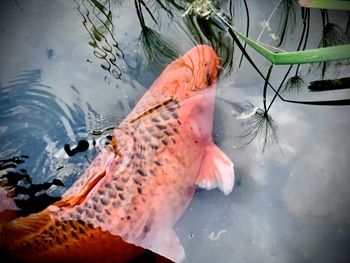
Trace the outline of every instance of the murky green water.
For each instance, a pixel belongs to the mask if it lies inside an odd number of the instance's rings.
[[[347,61],[339,61],[326,64],[293,66],[287,79],[296,75],[302,78],[303,86],[281,89],[280,96],[295,103],[285,102],[278,98],[273,101],[274,93],[269,87],[264,93],[265,81],[253,67],[242,53],[225,26],[217,17],[205,19],[193,12],[183,16],[189,6],[185,1],[94,1],[90,0],[60,1],[18,1],[5,0],[0,9],[0,113],[0,166],[2,175],[13,179],[12,184],[29,188],[30,199],[27,192],[18,190],[16,199],[24,214],[41,209],[61,196],[79,176],[108,140],[112,130],[130,111],[167,64],[196,44],[205,43],[214,47],[221,58],[224,70],[220,77],[215,110],[213,139],[235,163],[236,185],[232,194],[225,196],[217,190],[198,190],[189,208],[175,226],[186,253],[186,262],[347,262],[350,225],[350,192],[349,168],[350,145],[347,140],[350,129],[349,106],[326,106],[297,104],[296,101],[343,101],[350,98],[349,88],[312,92],[308,88],[312,80],[349,78],[350,69]],[[335,11],[301,10],[296,1],[248,1],[246,10],[244,1],[219,1],[214,4],[238,30],[245,34],[248,20],[246,11],[249,10],[249,36],[268,47],[275,46],[283,50],[297,50],[299,42],[302,48],[317,48],[321,42],[334,44],[349,42],[349,18],[346,12]],[[273,66],[269,81],[277,90],[290,66]],[[263,75],[267,75],[270,62],[248,47],[247,52]],[[264,96],[267,109],[273,99],[267,120],[264,114]],[[309,33],[300,41],[303,31],[303,17]],[[321,36],[327,29],[332,35],[325,39]],[[81,152],[71,152],[80,143]],[[286,17],[288,22],[284,35],[283,28]]]

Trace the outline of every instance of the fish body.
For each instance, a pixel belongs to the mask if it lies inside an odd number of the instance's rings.
[[[200,45],[191,49],[184,55],[170,64],[148,90],[125,120],[114,131],[111,142],[94,160],[88,168],[64,195],[62,200],[53,204],[40,213],[14,220],[4,227],[1,236],[12,236],[6,241],[11,253],[18,251],[25,258],[33,260],[53,258],[58,261],[75,259],[80,262],[97,258],[106,260],[108,258],[116,262],[126,262],[146,249],[150,250],[176,262],[182,261],[185,256],[183,249],[173,227],[188,206],[194,194],[196,186],[208,189],[219,187],[226,195],[232,191],[234,180],[233,165],[229,158],[212,142],[213,113],[219,60],[214,50],[207,45]]]

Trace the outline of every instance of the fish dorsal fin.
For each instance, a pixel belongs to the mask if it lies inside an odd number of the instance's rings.
[[[157,111],[159,112],[160,111],[164,110],[166,106],[170,106],[175,100],[173,97],[168,95],[160,96],[157,93],[155,94],[152,93],[152,90],[148,91],[148,92],[147,96],[143,97],[137,104],[133,110],[124,121],[124,123],[132,124],[143,118],[148,116]]]
[[[159,110],[164,107],[170,104],[174,99],[172,98],[170,98],[163,101],[159,101],[155,104],[150,106],[151,107],[146,108],[141,112],[137,115],[135,116],[131,119],[129,121],[130,124],[134,123],[142,118],[143,118],[153,113],[154,111]]]
[[[106,174],[106,170],[104,169],[99,172],[98,172],[91,174],[84,186],[82,186],[82,187],[78,193],[70,194],[66,196],[61,200],[53,204],[53,206],[62,207],[73,207],[82,203],[86,198],[86,197],[90,192],[96,185]]]
[[[233,164],[229,158],[214,144],[210,144],[206,149],[202,162],[200,172],[196,181],[196,185],[202,188],[209,190],[213,189],[217,187],[226,195],[232,192],[234,184],[234,173]]]
[[[85,200],[87,196],[91,191],[105,176],[107,172],[108,164],[112,163],[117,157],[112,145],[105,148],[98,155],[84,172],[80,175],[78,180],[74,182],[71,188],[66,191],[63,196],[63,199],[53,204],[54,206],[61,207],[72,207],[80,204]]]

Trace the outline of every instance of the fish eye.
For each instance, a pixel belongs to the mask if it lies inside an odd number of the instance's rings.
[[[206,76],[206,80],[208,85],[211,85],[212,81],[210,76],[208,73]]]

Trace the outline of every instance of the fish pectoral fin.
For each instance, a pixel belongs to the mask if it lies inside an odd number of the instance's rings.
[[[210,144],[207,148],[202,160],[200,171],[198,177],[196,181],[196,185],[202,188],[209,190],[213,189],[217,187],[226,195],[232,192],[234,184],[234,173],[233,164],[226,154],[219,149],[215,144]]]
[[[80,204],[84,201],[86,197],[89,193],[96,185],[106,174],[106,170],[102,170],[101,172],[95,173],[89,177],[88,181],[85,184],[80,190],[77,194],[70,194],[66,196],[61,200],[53,204],[53,206],[60,207],[73,207]]]
[[[148,233],[145,239],[141,242],[140,246],[144,248],[148,249],[169,259],[175,262],[181,262],[185,259],[185,254],[184,250],[176,233],[170,226],[169,228],[156,231],[152,230]]]

